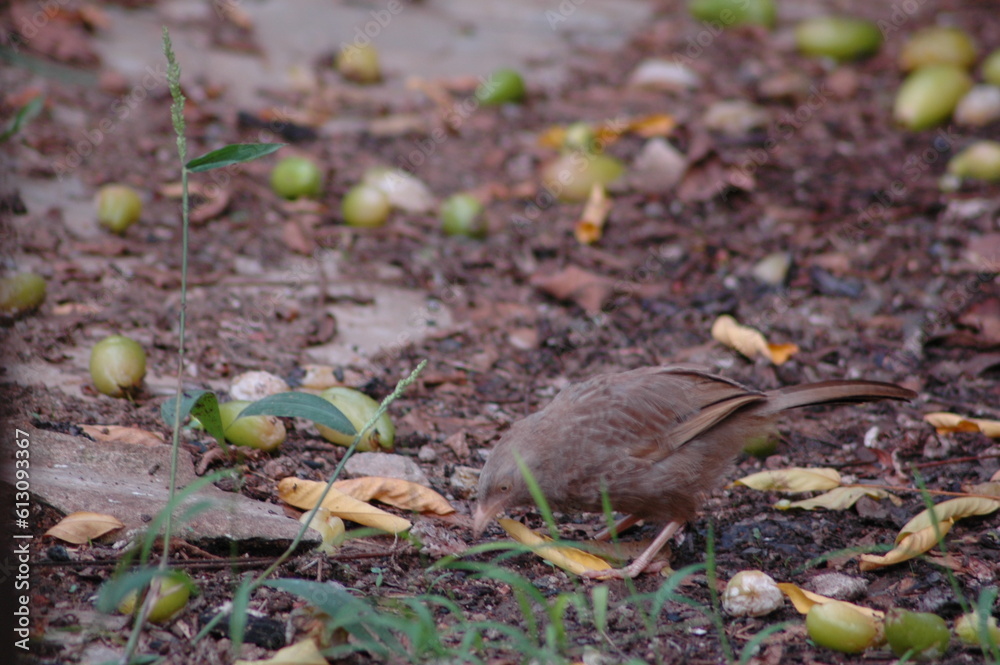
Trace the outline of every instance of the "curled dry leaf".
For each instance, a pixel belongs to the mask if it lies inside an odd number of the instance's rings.
[[[944,434],[958,432],[980,432],[991,438],[1000,438],[1000,421],[974,418],[967,418],[954,413],[944,412],[934,412],[925,414],[924,420],[936,428],[937,434]]]
[[[912,518],[900,531],[896,539],[897,544],[910,535],[919,531],[929,528],[933,531],[933,522],[956,521],[962,518],[989,514],[1000,508],[1000,499],[993,499],[974,497],[961,497],[936,504],[933,508],[933,517],[929,510],[925,510]]]
[[[409,521],[353,498],[335,489],[331,488],[322,505],[337,517],[392,533],[400,533],[409,529],[411,525]],[[316,506],[327,483],[289,477],[281,480],[278,485],[278,496],[285,502],[301,509],[308,510]]]
[[[498,522],[503,529],[517,542],[533,547],[536,555],[567,571],[578,575],[588,571],[609,570],[613,567],[605,560],[578,549],[564,546],[545,546],[552,540],[536,533],[517,521],[505,518],[501,518]]]
[[[328,665],[328,661],[322,654],[312,638],[307,638],[301,641],[278,650],[271,658],[256,661],[242,660],[236,660],[234,665]]]
[[[602,237],[604,225],[608,214],[612,207],[612,202],[608,197],[603,186],[599,183],[594,183],[580,219],[576,224],[574,234],[577,241],[582,244],[592,244],[596,242]]]
[[[318,550],[323,553],[331,556],[343,542],[346,530],[343,520],[339,517],[332,515],[328,509],[321,506],[314,511],[306,511],[298,520],[320,533],[322,540]]]
[[[761,354],[777,365],[783,364],[793,355],[799,352],[799,347],[794,344],[772,344],[767,341],[763,334],[753,328],[739,324],[732,316],[722,315],[712,324],[711,333],[713,339],[737,351],[748,358],[753,358]]]
[[[811,491],[826,491],[840,486],[841,478],[839,472],[833,469],[823,468],[807,468],[793,467],[788,469],[758,472],[739,479],[734,482],[754,489],[768,491],[798,492]]]
[[[804,615],[808,613],[810,608],[818,604],[823,604],[835,601],[836,599],[805,590],[792,583],[778,583],[777,586],[789,599],[797,611]],[[839,601],[851,606],[852,608],[869,617],[880,618],[884,616],[883,612],[844,601]]]
[[[902,562],[908,560],[926,552],[937,545],[939,537],[943,539],[950,530],[954,523],[950,518],[938,523],[938,530],[931,526],[910,534],[898,541],[895,547],[884,555],[864,554],[860,557],[859,570],[868,571]]]
[[[369,476],[334,482],[333,488],[360,501],[376,500],[403,509],[417,512],[447,515],[456,511],[443,496],[431,489],[417,483],[401,479]]]
[[[96,441],[103,442],[117,442],[141,445],[159,445],[165,443],[163,436],[158,433],[132,427],[95,425],[79,425],[85,433]]]
[[[73,544],[84,544],[114,530],[122,528],[124,524],[112,515],[82,511],[69,514],[48,530],[44,535],[54,537]]]
[[[774,506],[783,510],[795,508],[807,510],[813,510],[819,508],[823,508],[831,510],[845,510],[851,507],[861,498],[865,496],[877,499],[883,499],[887,498],[896,505],[901,505],[902,501],[896,496],[884,490],[868,487],[846,486],[848,487],[837,487],[821,495],[808,499]]]

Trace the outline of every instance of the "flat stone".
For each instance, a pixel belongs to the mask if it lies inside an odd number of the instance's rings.
[[[371,476],[393,478],[405,480],[429,487],[430,483],[427,477],[419,466],[410,458],[395,454],[362,452],[353,454],[345,465],[345,471],[352,476]]]

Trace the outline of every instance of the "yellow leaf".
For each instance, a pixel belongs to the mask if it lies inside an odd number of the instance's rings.
[[[895,547],[884,555],[865,554],[861,555],[859,567],[861,571],[868,571],[906,561],[928,551],[938,543],[937,531],[932,526],[910,534],[898,541]],[[939,525],[940,538],[943,538],[950,530],[954,522],[950,519],[941,521]]]
[[[163,436],[158,433],[144,430],[139,428],[119,426],[91,425],[84,424],[79,427],[96,441],[105,442],[118,442],[141,445],[160,445],[165,443]]]
[[[54,537],[73,544],[83,544],[114,530],[122,528],[124,524],[112,515],[81,511],[70,513],[47,531],[44,535]]]
[[[392,533],[399,533],[407,530],[412,526],[409,521],[353,498],[335,489],[331,489],[322,505],[337,517]],[[314,508],[327,483],[289,477],[281,480],[278,485],[279,498],[293,506],[306,510]]]
[[[934,516],[939,523],[947,520],[954,521],[966,517],[990,514],[1000,508],[1000,499],[994,499],[974,497],[963,497],[944,501],[935,505],[933,509]],[[924,510],[909,521],[900,531],[896,539],[897,544],[910,534],[933,527],[933,520],[930,511]]]
[[[628,130],[644,138],[663,137],[669,136],[678,124],[672,115],[660,113],[658,114],[653,114],[632,119],[628,124]]]
[[[309,638],[279,650],[270,658],[256,661],[242,660],[236,660],[234,665],[328,665],[327,659],[322,655],[313,639]]]
[[[924,420],[936,428],[938,434],[943,434],[957,432],[980,432],[991,438],[1000,438],[1000,421],[987,419],[967,418],[954,413],[944,412],[934,412],[925,414]]]
[[[737,351],[748,358],[753,358],[759,355],[763,355],[777,365],[781,365],[800,350],[796,344],[772,344],[767,341],[763,334],[753,328],[739,324],[732,316],[722,315],[712,324],[711,333],[713,339]]]
[[[607,196],[603,186],[599,183],[593,183],[591,190],[580,220],[576,223],[574,234],[577,241],[582,244],[593,244],[601,238],[606,218],[612,207],[612,202]]]
[[[788,597],[797,611],[804,615],[808,613],[809,609],[813,606],[819,604],[823,604],[837,600],[805,590],[794,584],[788,583],[777,583],[778,588]],[[883,612],[851,603],[845,603],[866,616],[877,618],[881,618],[885,615]]]
[[[887,491],[875,488],[851,486],[837,487],[821,495],[809,499],[788,503],[779,509],[797,508],[807,510],[813,510],[819,508],[823,508],[831,510],[845,510],[853,506],[861,497],[866,496],[877,499],[888,498],[897,505],[901,505],[901,500]]]
[[[321,534],[322,540],[318,550],[325,554],[332,555],[342,543],[346,533],[346,528],[342,519],[331,514],[329,510],[321,506],[314,511],[306,511],[299,519],[300,523],[304,523]]]
[[[403,509],[424,513],[433,513],[439,515],[448,515],[456,511],[443,496],[429,488],[413,482],[394,478],[376,477],[363,477],[346,480],[336,481],[332,487],[360,501],[376,500]]]
[[[561,148],[565,140],[566,132],[566,126],[553,126],[543,131],[539,136],[536,143],[541,147],[554,148],[556,149]]]
[[[608,570],[613,567],[604,560],[581,550],[564,546],[547,546],[544,544],[552,540],[548,538],[537,534],[517,521],[501,517],[498,521],[504,530],[516,541],[533,547],[536,555],[568,571],[579,575],[584,572],[598,570]]]
[[[816,491],[830,490],[840,486],[841,478],[839,472],[833,469],[823,468],[805,468],[794,467],[786,469],[760,472],[746,476],[733,482],[758,490],[793,492]]]

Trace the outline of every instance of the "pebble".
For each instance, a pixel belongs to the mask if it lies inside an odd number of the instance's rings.
[[[345,464],[345,471],[353,476],[373,476],[395,478],[405,480],[426,486],[430,485],[428,478],[416,463],[410,458],[395,454],[362,452],[354,454]]]
[[[468,498],[474,494],[478,485],[480,470],[472,467],[464,466],[455,466],[449,481],[451,487],[457,495],[463,498]]]
[[[862,578],[854,577],[841,573],[825,573],[813,577],[809,582],[810,589],[816,593],[841,600],[850,600],[858,598],[865,592],[868,582]]]

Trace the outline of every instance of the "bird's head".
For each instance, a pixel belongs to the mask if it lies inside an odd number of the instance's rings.
[[[479,477],[477,505],[474,516],[473,532],[477,537],[482,534],[489,522],[505,509],[532,502],[531,495],[519,465],[515,447],[505,445],[503,439],[490,454]]]

